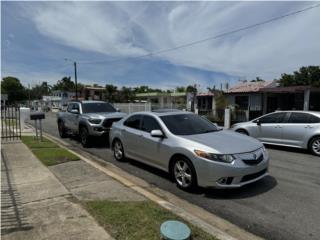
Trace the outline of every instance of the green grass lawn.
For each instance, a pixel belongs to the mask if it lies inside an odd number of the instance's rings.
[[[10,126],[15,127],[17,126],[19,129],[19,123],[17,123],[16,119],[5,119],[5,121],[4,121],[7,126],[10,127],[8,126],[12,127]]]
[[[80,160],[79,157],[78,157],[65,149],[61,148],[56,144],[44,137],[42,142],[37,140],[36,140],[34,136],[22,136],[22,140],[24,144],[26,144],[40,161],[47,166],[50,166],[70,161],[73,161]]]
[[[169,211],[150,201],[134,202],[116,202],[104,200],[105,201],[94,201],[84,202],[84,206],[99,223],[102,226],[117,240],[160,240],[160,227],[162,222],[169,220],[179,220],[186,223],[191,228],[193,240],[216,240],[218,239],[200,229],[188,223]]]

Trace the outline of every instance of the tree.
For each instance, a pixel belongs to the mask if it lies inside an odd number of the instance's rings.
[[[191,93],[193,93],[195,96],[197,93],[197,88],[195,86],[189,85],[186,87],[186,92]]]
[[[1,82],[1,93],[4,94],[8,94],[8,102],[10,103],[14,103],[18,101],[26,100],[27,98],[27,96],[26,91],[24,87],[21,83],[19,79],[11,76],[7,76],[9,77],[4,77]]]
[[[58,82],[53,86],[53,90],[67,91],[74,92],[75,90],[75,84],[71,79],[71,77],[64,77],[60,80],[58,80]]]
[[[108,100],[110,102],[115,102],[117,100],[118,96],[118,91],[117,86],[111,85],[113,84],[108,84],[105,86],[106,90],[106,100]]]
[[[120,96],[119,100],[122,102],[128,102],[133,101],[135,96],[133,91],[132,88],[130,88],[123,86],[121,89],[120,94],[119,92]]]
[[[175,88],[176,92],[181,93],[182,92],[186,92],[186,88],[182,86],[178,86],[177,88],[176,86],[176,90]]]
[[[252,82],[263,82],[264,80],[259,77],[256,77],[256,79],[249,81]]]
[[[292,74],[282,74],[280,79],[279,80],[280,85],[283,86],[288,86],[307,85],[316,86],[320,87],[320,66],[310,66],[306,67],[301,67],[298,71],[294,71],[294,73]]]

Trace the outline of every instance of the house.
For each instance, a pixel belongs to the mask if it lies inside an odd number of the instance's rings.
[[[216,97],[222,94],[223,92],[219,90],[213,90],[215,91],[201,92],[196,95],[196,99],[195,104],[197,110],[199,114],[204,115],[202,114],[206,115],[208,113],[214,112],[217,110],[216,101]]]
[[[246,82],[240,83],[228,90],[225,94],[229,103],[235,107],[236,111],[243,111],[246,115],[246,120],[253,119],[264,114],[278,110],[309,110],[320,111],[320,88],[311,86],[292,86],[284,87],[278,86],[277,81],[260,81],[256,82]]]
[[[265,112],[264,109],[267,106],[264,106],[264,93],[261,89],[268,88],[273,88],[277,86],[276,81],[259,81],[255,82],[242,82],[230,88],[225,94],[227,100],[230,105],[235,107],[236,110],[240,111],[244,111],[246,115],[246,120],[254,118],[261,115]]]
[[[137,100],[142,101],[150,102],[153,108],[171,108],[184,109],[188,108],[189,104],[191,108],[191,106],[188,100],[190,100],[191,99],[188,93],[184,92],[176,92],[172,93],[164,92],[149,92],[145,93],[141,93],[137,94],[136,95]]]
[[[106,90],[105,87],[97,86],[86,86],[81,90],[80,94],[81,98],[85,99],[86,100],[101,100],[105,97],[104,96]]]

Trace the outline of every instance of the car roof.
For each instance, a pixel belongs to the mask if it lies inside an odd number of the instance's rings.
[[[78,101],[71,101],[68,103],[79,103],[83,104],[90,103],[108,103],[104,101],[92,100],[80,100]]]
[[[295,112],[304,113],[309,113],[314,114],[320,116],[320,111],[311,111],[297,110],[280,110],[278,111],[274,111],[277,112],[287,112],[291,113]]]

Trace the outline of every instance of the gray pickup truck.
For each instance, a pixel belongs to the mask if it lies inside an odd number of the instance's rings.
[[[76,102],[71,102],[69,103],[65,112],[59,112],[57,115],[57,119],[59,134],[62,139],[68,136],[68,133],[76,134],[80,136],[81,143],[84,147],[88,147],[90,144],[90,137],[97,137],[105,135],[103,134],[108,134],[113,122],[117,121],[127,115],[117,111],[111,104],[101,101],[80,101]]]

